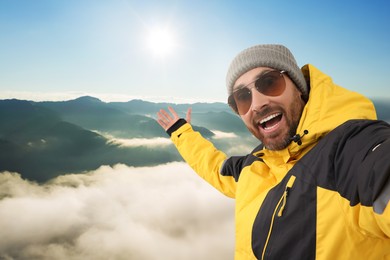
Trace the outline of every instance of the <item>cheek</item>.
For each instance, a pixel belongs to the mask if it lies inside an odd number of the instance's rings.
[[[286,110],[287,110],[290,115],[288,116],[294,116],[301,110],[304,105],[304,102],[301,97],[301,93],[297,88],[293,86],[292,88],[288,89],[283,97],[283,100],[280,102],[283,102],[285,105]]]
[[[250,132],[257,138],[260,138],[259,133],[257,128],[253,123],[250,116],[248,116],[248,114],[244,116],[240,116],[243,122],[249,131]]]
[[[296,128],[298,126],[301,116],[303,109],[305,105],[304,101],[301,98],[300,92],[299,94],[298,92],[296,99],[297,100],[290,105],[289,114],[290,125]]]
[[[244,124],[248,127],[252,125],[249,114],[248,112],[246,115],[240,116]]]

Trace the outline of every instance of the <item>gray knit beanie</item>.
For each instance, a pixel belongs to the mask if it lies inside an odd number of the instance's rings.
[[[233,87],[237,79],[246,72],[258,67],[268,67],[279,70],[284,70],[302,93],[304,100],[307,100],[309,91],[303,74],[298,66],[294,57],[290,51],[284,45],[268,44],[264,44],[262,45],[257,45],[244,50],[237,55],[231,63],[227,73],[226,81],[228,93],[229,96],[232,93]]]

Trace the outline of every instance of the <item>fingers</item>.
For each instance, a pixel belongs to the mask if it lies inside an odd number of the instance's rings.
[[[170,123],[172,120],[172,119],[168,113],[162,109],[157,113],[157,121],[161,127],[165,130],[166,130],[170,127]]]
[[[169,121],[173,120],[172,116],[167,112],[165,110],[161,109],[159,113],[160,119],[161,119],[165,121]]]
[[[163,109],[160,109],[159,113],[158,111],[157,114],[157,121],[162,128],[166,131],[167,130],[172,126],[180,119],[178,115],[175,110],[171,107],[168,107],[169,113]],[[190,123],[191,119],[191,108],[189,108],[186,115],[186,121]]]
[[[177,114],[173,108],[172,107],[168,107],[168,108],[171,113],[170,115],[166,110],[162,109],[157,113],[157,121],[164,130],[168,130],[175,122],[179,120],[179,118]]]
[[[168,109],[172,114],[174,117],[178,119],[179,118],[176,112],[173,108],[169,106]]]

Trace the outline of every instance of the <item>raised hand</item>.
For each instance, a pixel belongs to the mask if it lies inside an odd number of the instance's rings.
[[[159,109],[161,110],[157,113],[157,121],[162,128],[166,131],[167,130],[177,122],[180,118],[176,112],[172,107],[168,107],[169,113],[163,109]],[[191,121],[191,115],[192,109],[190,108],[188,108],[186,115],[186,120],[189,124]]]

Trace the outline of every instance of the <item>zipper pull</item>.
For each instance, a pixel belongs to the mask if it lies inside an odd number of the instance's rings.
[[[280,217],[282,216],[284,208],[285,208],[287,198],[289,189],[287,186],[284,192],[283,197],[282,204],[278,213],[277,216]]]
[[[283,215],[283,212],[286,205],[288,194],[289,196],[289,192],[293,185],[295,181],[296,177],[292,175],[289,180],[287,184],[284,192],[282,198],[282,204],[278,212],[277,216],[280,217]]]

